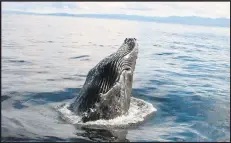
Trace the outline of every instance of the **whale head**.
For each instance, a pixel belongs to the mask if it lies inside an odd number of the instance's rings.
[[[131,96],[133,79],[133,75],[135,70],[136,60],[138,56],[138,44],[136,38],[126,38],[122,44],[116,52],[110,55],[102,60],[94,67],[89,71],[85,82],[78,96],[71,105],[71,109],[77,114],[80,114],[84,116],[83,119],[84,122],[91,120],[104,119],[110,119],[127,113],[130,106],[130,100]]]

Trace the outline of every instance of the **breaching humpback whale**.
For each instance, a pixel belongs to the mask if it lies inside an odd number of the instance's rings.
[[[76,114],[82,116],[82,122],[92,121],[100,119],[110,119],[114,118],[118,116],[127,114],[130,106],[130,101],[132,89],[133,75],[135,68],[136,61],[138,53],[138,44],[135,38],[126,38],[120,48],[114,53],[110,55],[102,60],[94,67],[88,72],[85,83],[81,89],[78,96],[74,99],[69,108],[71,110]]]

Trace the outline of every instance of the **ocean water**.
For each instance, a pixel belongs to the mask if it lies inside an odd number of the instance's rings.
[[[2,64],[1,109],[1,141],[137,141],[230,141],[230,29],[226,28],[193,26],[133,21],[67,17],[2,14]],[[136,108],[136,104],[132,104],[131,111],[134,115],[110,121],[97,121],[93,123],[100,127],[93,127],[91,123],[87,126],[79,126],[63,118],[65,116],[73,119],[64,108],[57,110],[61,105],[69,103],[78,93],[85,81],[86,76],[89,70],[105,57],[116,51],[126,37],[138,38],[139,50],[134,76],[132,98],[144,103],[142,108]],[[109,126],[123,123],[138,122],[139,119],[139,124],[129,124],[125,127]],[[153,113],[147,116],[148,112]],[[59,111],[63,111],[61,115]]]

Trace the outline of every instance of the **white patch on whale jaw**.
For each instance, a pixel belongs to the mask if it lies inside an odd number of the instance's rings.
[[[125,56],[123,57],[126,59],[128,59],[130,57],[130,53]]]

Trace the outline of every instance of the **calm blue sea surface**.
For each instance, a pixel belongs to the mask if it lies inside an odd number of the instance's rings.
[[[165,24],[150,22],[143,22],[84,18],[44,16],[2,14],[2,53],[1,122],[1,133],[2,141],[127,141],[230,141],[230,28],[192,26],[172,24]],[[59,114],[53,107],[62,103],[68,102],[77,95],[85,81],[86,76],[89,70],[105,57],[116,51],[126,37],[135,37],[139,44],[139,52],[134,76],[133,89],[133,96],[150,103],[158,110],[141,124],[129,128],[108,130],[79,128],[61,119]]]

